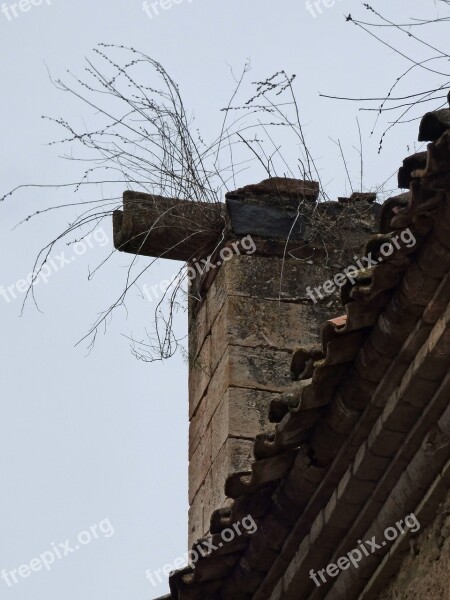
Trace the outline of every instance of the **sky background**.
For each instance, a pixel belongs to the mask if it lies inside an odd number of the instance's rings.
[[[139,335],[152,322],[154,305],[133,290],[124,310],[118,310],[90,354],[85,343],[75,345],[120,290],[129,259],[116,253],[92,281],[87,282],[87,274],[112,250],[111,222],[105,220],[102,234],[84,254],[62,244],[53,254],[64,251],[72,260],[36,289],[40,311],[31,302],[20,317],[23,293],[17,299],[0,297],[0,362],[2,375],[0,433],[0,568],[10,572],[69,538],[73,543],[79,533],[109,518],[115,535],[102,537],[55,563],[50,571],[40,571],[10,587],[0,578],[0,597],[10,600],[155,599],[168,591],[166,582],[155,589],[145,578],[145,569],[158,570],[187,551],[187,445],[188,433],[187,366],[182,354],[162,363],[146,363],[133,358],[126,335]],[[338,147],[331,141],[340,139],[347,155],[352,179],[359,178],[357,104],[320,99],[319,92],[345,96],[383,96],[408,63],[345,20],[344,13],[373,20],[359,1],[342,0],[312,17],[302,0],[225,0],[184,0],[150,19],[139,0],[51,1],[10,19],[0,12],[1,148],[0,195],[23,183],[53,184],[74,181],[80,176],[80,164],[60,159],[61,149],[46,144],[61,134],[42,114],[95,125],[96,115],[73,98],[57,90],[48,76],[64,76],[66,69],[81,73],[85,58],[99,42],[131,45],[160,61],[178,83],[186,106],[204,136],[214,138],[220,129],[225,107],[235,85],[229,68],[238,74],[248,58],[252,68],[243,95],[252,96],[251,81],[262,80],[281,69],[297,74],[295,86],[303,126],[322,178],[333,198],[349,191]],[[70,188],[21,190],[0,205],[0,285],[11,286],[31,272],[37,252],[79,213],[79,209],[41,215],[14,229],[28,214],[54,203],[71,201]],[[396,172],[403,158],[417,147],[417,121],[400,126],[385,138],[383,153],[377,153],[381,127],[370,137],[375,115],[359,113],[364,144],[365,192],[374,189]],[[440,4],[422,0],[398,0],[394,3],[374,0],[373,6],[395,21],[436,15]],[[181,264],[161,260],[150,268],[145,280],[153,285],[176,274]],[[398,90],[405,94],[435,82],[429,74],[419,71]],[[258,182],[266,176],[256,163],[240,175],[238,185]],[[445,48],[449,30],[442,24],[435,29],[435,45]],[[174,326],[180,336],[186,333],[188,316],[180,310]],[[295,149],[286,141],[285,155],[295,162]],[[382,32],[390,42],[399,39],[391,29]],[[395,189],[395,179],[386,185]]]

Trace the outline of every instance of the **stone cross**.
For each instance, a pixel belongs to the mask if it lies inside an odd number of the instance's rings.
[[[253,442],[256,436],[270,428],[269,407],[282,405],[292,389],[290,367],[293,354],[301,345],[305,362],[321,356],[320,327],[338,303],[336,293],[316,303],[308,295],[307,286],[321,285],[336,272],[335,247],[347,245],[352,254],[361,250],[363,243],[373,231],[377,209],[374,194],[359,194],[333,202],[318,203],[319,187],[316,182],[275,178],[226,194],[225,203],[196,202],[128,191],[124,193],[123,210],[113,213],[114,243],[118,250],[139,255],[191,262],[212,256],[212,269],[196,277],[194,294],[189,294],[189,505],[189,543],[209,533],[212,512],[226,505],[226,483],[235,473],[248,470],[253,459]],[[231,248],[246,236],[250,236],[255,245],[252,255],[236,252],[219,267],[214,257],[223,250]]]

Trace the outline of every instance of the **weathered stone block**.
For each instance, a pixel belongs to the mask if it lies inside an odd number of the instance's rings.
[[[228,295],[249,296],[263,299],[302,300],[312,304],[311,300],[306,293],[306,288],[323,284],[327,277],[321,262],[316,264],[309,264],[305,261],[300,261],[288,258],[268,257],[242,255],[234,257],[226,264]]]
[[[189,400],[190,408],[189,410],[190,416],[194,413],[210,382],[212,373],[210,361],[211,353],[211,336],[208,336],[205,341],[198,357],[191,362],[189,372]]]
[[[234,386],[275,392],[279,393],[289,390],[292,384],[290,377],[290,358],[291,354],[288,352],[264,348],[245,348],[238,346],[229,346],[230,370],[230,384]]]
[[[189,513],[188,544],[188,548],[191,548],[195,541],[204,535],[205,531],[204,515],[205,509],[205,498],[206,486],[203,486],[195,497],[189,509]]]
[[[227,284],[227,265],[223,266],[218,272],[208,291],[206,300],[207,312],[206,316],[208,325],[211,329],[217,317],[222,309],[228,295]]]
[[[206,433],[210,420],[208,414],[208,397],[204,396],[201,401],[194,416],[191,419],[189,427],[189,460],[191,458]]]
[[[294,350],[300,345],[305,346],[311,346],[319,342],[320,327],[313,308],[308,305],[285,302],[271,301],[252,298],[242,298],[230,297],[228,315],[229,329],[232,339],[239,340],[240,345],[247,346],[266,346],[277,349]]]
[[[253,441],[259,433],[271,430],[273,426],[268,420],[270,402],[279,395],[275,393],[233,387],[229,389],[223,397],[212,419],[212,457],[213,461],[228,438],[239,438]]]
[[[267,205],[250,204],[237,199],[227,199],[227,208],[230,214],[232,226],[234,233],[239,236],[244,236],[249,234],[274,238],[302,240],[308,238],[308,228],[304,218],[298,216],[298,212],[295,207],[283,207]]]
[[[196,387],[194,378],[190,378],[189,387],[190,391],[189,398],[189,417],[191,420],[196,413],[200,405],[200,401],[204,401],[207,397],[207,406],[211,417],[215,410],[221,398],[230,384],[230,377],[229,372],[230,364],[228,351],[224,353],[218,366],[208,379],[206,376],[207,371],[200,366],[204,363],[200,362],[195,368],[197,369],[195,376],[202,383],[199,389]],[[205,357],[205,362],[209,365],[210,356]],[[211,347],[205,347],[205,354]],[[203,350],[201,356],[203,356]]]
[[[191,318],[189,322],[189,352],[190,360],[194,360],[198,355],[207,337],[210,333],[210,325],[207,316],[207,302],[205,301],[202,305],[198,313],[195,318]]]
[[[189,502],[192,502],[205,480],[211,465],[211,442],[212,438],[211,433],[211,429],[207,429],[205,435],[202,439],[192,457],[189,464]]]

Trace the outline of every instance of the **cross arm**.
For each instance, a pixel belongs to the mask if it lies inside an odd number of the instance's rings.
[[[221,203],[196,202],[131,191],[125,191],[123,197],[123,209],[113,212],[114,245],[116,249],[133,254],[184,261],[205,256],[216,246],[225,227],[225,205]]]

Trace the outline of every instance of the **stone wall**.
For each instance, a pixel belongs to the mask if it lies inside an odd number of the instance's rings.
[[[190,298],[190,365],[189,388],[190,399],[189,490],[189,544],[208,532],[211,514],[215,509],[226,506],[224,487],[227,476],[250,468],[255,435],[271,428],[268,417],[270,402],[291,388],[290,365],[292,351],[300,346],[316,345],[319,341],[320,327],[330,310],[325,306],[314,303],[306,297],[305,289],[309,285],[323,283],[323,269],[299,260],[256,255],[236,255],[222,266],[208,291],[199,311],[194,299]]]

